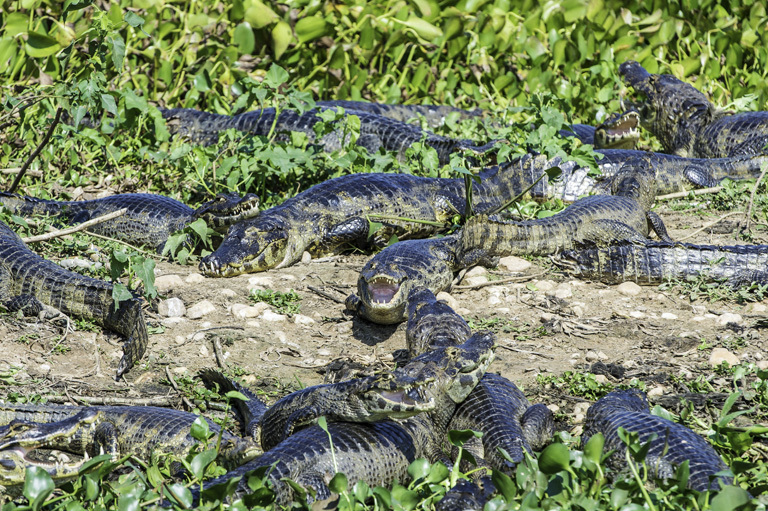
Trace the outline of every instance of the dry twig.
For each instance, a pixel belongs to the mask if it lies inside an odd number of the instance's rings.
[[[108,221],[123,215],[127,212],[127,208],[122,208],[122,209],[97,217],[72,227],[64,229],[52,231],[48,233],[31,237],[23,238],[22,241],[27,244],[50,240],[54,238],[63,236],[84,230],[94,225]]]

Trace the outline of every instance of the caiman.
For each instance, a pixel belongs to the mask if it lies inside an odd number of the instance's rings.
[[[652,475],[659,479],[666,479],[674,476],[677,467],[685,461],[689,462],[690,475],[688,481],[688,487],[699,491],[720,489],[721,484],[733,484],[733,477],[715,474],[728,469],[724,462],[707,441],[686,427],[650,413],[645,394],[635,389],[630,389],[611,392],[591,406],[587,411],[584,431],[582,435],[582,446],[594,435],[601,432],[605,438],[605,449],[614,451],[607,460],[608,465],[620,470],[626,463],[625,453],[626,446],[617,433],[621,427],[628,432],[638,434],[640,445],[650,441],[650,447],[645,458],[645,463]]]
[[[595,149],[625,149],[634,150],[639,139],[639,114],[635,111],[631,110],[620,114],[612,114],[602,123],[596,126],[575,123],[560,131],[560,136],[575,136],[583,143],[593,145]]]
[[[626,84],[645,96],[644,102],[632,106],[640,112],[642,125],[658,138],[666,152],[682,156],[713,158],[740,155],[766,154],[768,142],[768,112],[763,111],[732,114],[718,109],[700,91],[669,74],[650,74],[636,61],[627,61],[620,65],[619,72]]]
[[[448,430],[464,430],[469,429],[483,433],[482,439],[469,440],[464,446],[480,464],[499,470],[511,472],[524,456],[523,452],[541,449],[548,443],[554,432],[554,422],[552,412],[542,404],[531,405],[525,396],[511,381],[499,375],[487,373],[463,402],[459,404],[448,426]],[[434,295],[427,288],[415,288],[408,297],[408,322],[406,332],[409,352],[413,355],[438,347],[454,345],[463,342],[470,334],[470,328],[461,316],[455,313],[447,304],[437,301]],[[500,449],[504,449],[512,462],[502,456]]]
[[[459,119],[479,118],[484,114],[478,109],[470,111],[446,105],[411,105],[391,104],[346,100],[315,101],[316,108],[336,108],[340,107],[351,113],[362,112],[389,118],[402,122],[408,122],[414,119],[423,118],[429,126],[434,127],[442,126],[449,115],[455,115]]]
[[[346,308],[373,322],[381,324],[392,324],[404,320],[409,293],[417,287],[425,286],[434,293],[449,290],[456,271],[462,267],[457,257],[460,239],[455,234],[441,238],[401,241],[386,248],[369,260],[362,269],[357,283],[358,295],[351,294],[345,302]]]
[[[330,152],[341,149],[348,141],[349,135],[342,127],[338,128],[316,140],[315,125],[322,120],[317,114],[326,109],[312,109],[302,113],[286,109],[277,113],[273,107],[231,116],[210,113],[192,109],[160,109],[171,132],[186,137],[195,143],[206,144],[215,143],[221,131],[233,128],[239,131],[258,136],[267,136],[274,131],[278,140],[288,140],[289,132],[300,132],[305,134],[309,141],[322,146],[325,151]],[[495,141],[478,147],[472,141],[454,139],[437,135],[401,121],[367,112],[356,110],[345,113],[345,115],[356,115],[360,120],[360,134],[356,142],[357,146],[366,148],[369,152],[374,153],[381,149],[395,152],[402,160],[407,149],[416,142],[422,142],[436,150],[441,164],[448,163],[452,152],[465,149],[480,153],[487,151],[494,146]]]
[[[521,192],[531,186],[530,196],[538,201],[557,198],[565,202],[572,202],[585,195],[610,193],[613,178],[625,163],[637,157],[647,158],[655,173],[657,184],[657,196],[697,188],[718,186],[725,178],[733,180],[756,179],[768,164],[768,155],[735,156],[720,158],[686,158],[669,154],[623,149],[596,149],[596,153],[602,157],[596,158],[597,174],[590,168],[560,157],[549,158],[540,154],[526,154],[506,164],[504,174],[508,180],[510,189]],[[556,166],[563,172],[557,180],[551,182],[546,175],[539,180],[545,170]]]
[[[37,255],[26,246],[15,232],[0,221],[0,303],[10,310],[23,310],[27,315],[38,314],[46,306],[51,307],[64,314],[86,319],[124,336],[123,356],[118,365],[117,372],[118,378],[129,369],[144,355],[148,342],[146,323],[139,298],[123,299],[116,308],[112,295],[113,285],[107,282],[88,277],[66,270],[60,266]]]
[[[655,198],[655,172],[646,157],[637,157],[628,161],[614,178],[612,184],[613,195],[595,195],[580,199],[561,212],[550,217],[527,221],[506,221],[494,216],[479,215],[468,219],[461,232],[461,251],[460,258],[464,264],[471,265],[473,261],[486,261],[496,256],[519,255],[547,255],[571,248],[578,242],[591,241],[605,244],[619,240],[644,241],[652,229],[663,239],[669,239],[661,219],[650,210]]]
[[[289,266],[301,260],[304,250],[314,257],[335,253],[355,245],[386,246],[393,234],[400,239],[427,237],[449,226],[454,216],[464,214],[465,208],[464,179],[457,179],[420,177],[404,174],[359,173],[335,178],[316,185],[251,219],[240,222],[231,227],[219,248],[201,261],[200,270],[207,275],[225,277]],[[503,167],[492,167],[482,172],[472,189],[474,211],[487,211],[496,209],[518,195],[507,185],[511,182]],[[372,222],[382,223],[382,227],[370,235]]]
[[[441,456],[440,451],[448,423],[457,403],[463,401],[485,372],[493,357],[493,335],[487,333],[474,335],[460,346],[434,349],[411,361],[408,367],[412,374],[433,373],[434,381],[426,390],[435,400],[435,410],[400,421],[387,420],[371,423],[328,423],[326,432],[317,425],[300,430],[260,457],[219,478],[205,484],[206,488],[224,483],[262,467],[268,467],[267,475],[279,506],[291,502],[292,488],[285,482],[286,478],[316,491],[316,500],[327,500],[331,495],[327,482],[337,472],[345,473],[351,486],[361,479],[372,485],[386,485],[395,480],[405,480],[409,464],[417,458],[437,459]],[[234,495],[240,497],[250,492],[245,478],[241,478]]]
[[[630,281],[646,285],[653,285],[676,279],[684,280],[702,277],[715,282],[724,282],[733,287],[749,286],[752,282],[762,285],[768,284],[768,245],[739,245],[731,246],[699,245],[687,243],[653,242],[649,241],[644,243],[621,243],[604,246],[586,245],[562,252],[552,260],[575,276],[610,283]]]
[[[243,197],[233,193],[219,194],[212,200],[194,209],[174,199],[160,195],[140,193],[120,194],[98,199],[79,201],[58,201],[41,199],[0,192],[0,203],[13,213],[23,216],[44,215],[53,216],[60,224],[75,225],[126,208],[126,213],[116,218],[89,227],[86,231],[130,243],[151,247],[162,253],[168,237],[201,217],[212,228],[223,233],[232,224],[258,214],[259,197],[251,193]]]

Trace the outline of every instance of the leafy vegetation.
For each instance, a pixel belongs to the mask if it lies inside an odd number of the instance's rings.
[[[274,307],[278,313],[291,316],[299,312],[301,297],[292,289],[287,292],[283,292],[271,290],[252,289],[250,293],[251,299],[257,302],[264,302]]]

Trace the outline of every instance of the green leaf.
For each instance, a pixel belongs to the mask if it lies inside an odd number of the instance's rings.
[[[112,296],[113,300],[115,304],[115,309],[116,311],[119,307],[120,302],[133,299],[133,294],[128,290],[126,286],[121,283],[116,283],[113,285]]]
[[[600,463],[604,446],[605,439],[602,433],[598,433],[591,436],[584,448],[584,454],[586,458],[597,464]]]
[[[309,42],[324,36],[326,34],[327,26],[325,19],[318,16],[309,16],[311,17],[302,18],[297,21],[295,25],[295,31],[298,38],[301,43]]]
[[[276,90],[285,83],[289,80],[290,76],[286,70],[278,65],[273,63],[266,74],[264,79],[264,83],[269,87]]]
[[[115,101],[114,97],[108,94],[101,94],[101,100],[102,106],[105,110],[113,115],[117,116],[117,105]]]
[[[460,447],[464,445],[468,441],[473,438],[482,438],[482,432],[478,432],[471,430],[451,430],[448,434],[449,440],[451,444]]]
[[[492,472],[492,481],[494,485],[502,494],[509,503],[513,502],[517,493],[517,489],[513,480],[507,475],[495,469]]]
[[[393,501],[399,502],[402,509],[407,510],[415,509],[419,501],[419,497],[417,492],[410,490],[399,484],[395,483],[392,489],[391,494]]]
[[[413,461],[409,466],[407,470],[408,473],[414,480],[425,479],[429,473],[431,468],[431,464],[426,458],[420,458]]]
[[[282,21],[278,21],[273,28],[271,32],[273,51],[275,59],[280,59],[294,39],[293,33],[289,24]]]
[[[112,49],[112,53],[111,58],[114,65],[117,70],[120,71],[123,69],[123,65],[125,54],[126,49],[124,40],[117,33],[105,39],[110,43]]]
[[[735,486],[726,486],[711,500],[711,511],[730,511],[738,509],[752,501],[752,498],[747,491]]]
[[[173,483],[167,487],[167,492],[173,496],[174,500],[182,503],[185,509],[191,509],[193,506],[193,498],[190,490],[183,485],[179,483]],[[137,501],[136,503],[136,511],[140,509]]]
[[[341,493],[347,490],[348,486],[348,480],[346,476],[342,473],[336,473],[330,481],[328,485],[329,489],[333,492],[337,493]]]
[[[232,390],[234,391],[229,391],[225,393],[224,397],[231,400],[232,399],[236,399],[246,402],[244,401],[249,401],[249,398],[243,394],[237,391]]]
[[[142,256],[135,256],[132,259],[133,266],[135,274],[143,283],[145,296],[153,299],[157,294],[157,290],[154,285],[155,276],[154,275],[154,269],[156,264],[154,260],[150,258],[145,258]]]
[[[190,467],[193,474],[198,480],[203,480],[206,469],[217,457],[217,451],[214,449],[208,449],[194,456],[190,464]]]
[[[35,32],[29,32],[25,47],[27,55],[34,58],[43,58],[57,53],[62,47],[55,38],[51,37],[46,34],[42,34]]]
[[[25,479],[23,490],[23,494],[30,502],[35,511],[41,507],[47,498],[53,491],[55,486],[51,477],[43,468],[35,466],[28,466],[26,470]]]
[[[208,440],[213,433],[210,432],[210,427],[207,421],[201,417],[198,417],[193,423],[190,430],[190,435],[195,439],[203,442]]]
[[[255,37],[250,23],[246,22],[241,22],[235,29],[233,33],[233,41],[238,47],[238,51],[242,54],[249,54],[253,53],[255,46]]]
[[[131,26],[135,28],[143,26],[145,22],[145,19],[131,11],[127,11],[123,19],[127,23]]]
[[[552,475],[568,468],[570,455],[568,448],[564,445],[560,443],[552,443],[540,454],[538,461],[540,470],[545,474]]]

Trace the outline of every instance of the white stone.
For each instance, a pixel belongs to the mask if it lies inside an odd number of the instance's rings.
[[[553,412],[551,413],[557,413],[560,409],[560,407],[558,405],[554,404],[548,404],[550,405],[546,405],[549,410]]]
[[[640,319],[646,317],[646,315],[644,312],[638,311],[631,311],[630,313],[629,311],[629,316],[636,319]]]
[[[45,363],[40,365],[39,364],[38,371],[42,373],[47,373],[51,370],[51,366],[49,364]]]
[[[88,269],[96,266],[92,262],[88,260],[74,257],[76,258],[68,258],[60,260],[58,264],[63,267],[67,269],[78,268],[84,269]]]
[[[658,386],[651,389],[647,392],[647,396],[650,397],[661,396],[665,394],[666,390],[664,386]]]
[[[457,300],[450,294],[446,292],[442,291],[436,295],[437,300],[443,301],[450,307],[455,311],[459,304]]]
[[[500,299],[498,295],[491,295],[488,299],[487,301],[488,305],[492,305],[491,306],[500,304],[501,303],[502,303],[501,297]]]
[[[526,270],[532,266],[531,262],[521,258],[514,256],[508,256],[500,259],[498,263],[498,267],[505,271],[512,272],[521,272]]]
[[[594,376],[594,380],[599,383],[604,384],[608,383],[607,377],[605,375],[599,374]]]
[[[747,308],[747,312],[748,311],[752,313],[764,313],[768,311],[768,306],[762,303],[752,303],[754,304],[750,304]]]
[[[487,276],[485,275],[476,275],[478,276],[465,277],[463,282],[465,285],[476,286],[484,283],[488,281]]]
[[[481,266],[475,266],[466,272],[465,277],[465,278],[479,276],[483,276],[487,274],[487,269]]]
[[[187,317],[191,319],[198,319],[203,317],[216,311],[216,308],[214,304],[207,300],[203,300],[191,306],[187,311]]]
[[[545,292],[554,290],[557,287],[556,283],[550,280],[541,280],[539,281],[534,281],[535,288],[540,291]]]
[[[254,320],[251,320],[246,322],[246,326],[254,328],[260,328],[260,324],[259,322]]]
[[[761,370],[767,370],[768,368],[768,360],[761,360],[756,363],[757,368]]]
[[[717,318],[717,323],[724,326],[730,323],[740,324],[744,321],[741,315],[733,313],[724,313]]]
[[[197,273],[192,273],[187,276],[184,280],[186,283],[191,284],[198,284],[203,282],[207,279],[201,274]]]
[[[299,314],[293,316],[294,323],[301,325],[311,325],[315,323],[315,320],[308,316]],[[331,354],[328,353],[322,355],[327,356]],[[317,353],[323,354],[319,352],[325,350],[321,350]]]
[[[639,285],[633,282],[623,282],[616,287],[616,291],[623,295],[628,296],[637,296],[641,293],[642,289]]]
[[[261,275],[257,276],[251,277],[248,279],[249,286],[257,287],[261,289],[271,288],[273,285],[273,278],[266,276]]]
[[[738,365],[740,362],[739,358],[734,354],[724,348],[714,348],[710,356],[709,361],[710,366],[717,367],[723,362],[727,362],[731,366]]]
[[[675,314],[668,312],[663,312],[660,317],[661,317],[661,319],[671,320],[675,320],[679,317]]]
[[[582,416],[586,413],[588,408],[590,407],[591,403],[585,402],[578,402],[574,407],[574,414],[582,414]]]
[[[233,298],[237,296],[237,293],[233,290],[228,288],[224,288],[219,290],[219,292],[223,297],[228,298]]]
[[[695,316],[691,318],[691,321],[698,322],[705,321],[709,318],[706,318],[702,316]]]
[[[186,367],[182,366],[174,368],[171,371],[177,374],[183,374],[188,372],[188,370]]]
[[[583,317],[584,313],[584,311],[583,307],[579,305],[576,305],[572,307],[572,313],[577,317]]]
[[[161,320],[161,325],[167,328],[172,328],[178,325],[187,321],[184,317],[168,317]]]
[[[330,356],[332,354],[330,350],[323,348],[324,349],[319,349],[317,352],[318,355],[328,357],[326,356]]]
[[[243,304],[233,304],[230,309],[233,316],[244,319],[249,318],[256,318],[263,312],[263,308],[260,308]]]
[[[585,355],[585,360],[592,362],[597,361],[599,358],[596,352],[592,350],[589,350]]]
[[[170,317],[181,317],[186,313],[186,309],[182,300],[177,297],[173,297],[165,300],[161,300],[158,305],[158,312],[161,316]]]
[[[597,355],[600,360],[607,360],[608,358],[608,356],[603,352],[598,350]]]
[[[169,291],[183,286],[184,284],[180,276],[175,274],[173,275],[164,275],[156,277],[154,283],[157,290],[161,293],[166,293]]]
[[[286,320],[286,315],[277,314],[270,310],[265,310],[263,313],[262,318],[264,321],[277,322],[281,322]]]
[[[302,255],[301,262],[303,264],[309,264],[312,258],[311,254],[307,251],[304,251]]]
[[[557,287],[554,291],[554,297],[561,299],[566,299],[572,297],[573,295],[571,288],[568,284],[563,283],[557,286]]]

